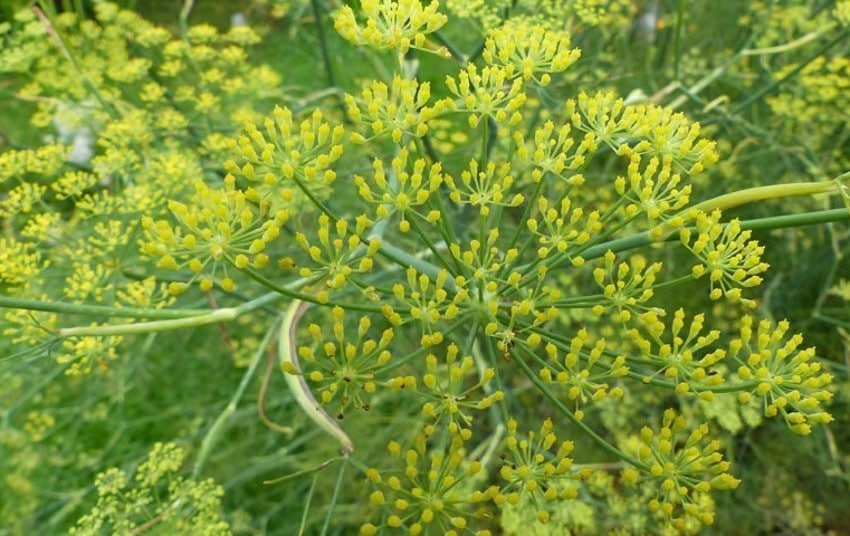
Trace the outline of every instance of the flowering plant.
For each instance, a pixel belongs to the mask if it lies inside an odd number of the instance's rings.
[[[582,61],[569,33],[531,17],[512,17],[484,30],[480,49],[467,56],[442,33],[449,19],[438,2],[361,0],[359,10],[344,5],[332,13],[333,28],[372,61],[377,73],[331,103],[287,103],[276,72],[247,62],[246,50],[261,38],[243,25],[222,34],[208,25],[183,26],[178,37],[110,3],[95,3],[96,21],[30,10],[19,15],[6,71],[33,73],[17,94],[35,103],[34,125],[67,122],[96,140],[96,146],[69,147],[68,140],[0,154],[1,216],[7,228],[0,257],[4,330],[20,358],[47,355],[69,376],[107,375],[144,335],[252,319],[266,332],[233,342],[224,327],[223,339],[233,352],[246,350],[246,374],[227,409],[203,432],[193,471],[198,477],[223,439],[224,428],[269,349],[278,361],[295,402],[312,424],[338,442],[340,477],[353,465],[369,493],[358,509],[360,534],[403,529],[412,534],[488,534],[519,509],[544,525],[601,486],[638,504],[647,530],[693,532],[715,521],[714,492],[735,489],[739,483],[711,415],[699,409],[731,394],[735,411],[756,410],[802,436],[829,422],[833,375],[786,322],[757,317],[755,291],[769,267],[753,230],[847,219],[844,209],[748,220],[726,218],[723,211],[752,200],[842,192],[842,181],[784,184],[731,192],[694,204],[695,189],[720,158],[716,144],[687,115],[648,101],[631,103],[610,91],[574,91],[568,70]],[[410,424],[377,452],[348,423],[353,419],[405,418]],[[616,402],[627,406],[646,396],[662,408],[616,434],[605,428],[602,415]],[[116,516],[104,514],[120,486],[102,484],[122,471],[101,474],[97,510],[81,519],[81,528]],[[714,301],[740,316],[735,327],[716,325],[704,310]],[[168,494],[202,495],[215,484],[180,481]],[[584,4],[575,11],[585,24],[618,23]],[[217,501],[199,507],[218,531]],[[38,56],[50,41],[63,55]],[[695,307],[690,295],[705,295],[709,305]],[[588,444],[604,459],[585,458]],[[50,425],[34,416],[32,429]]]

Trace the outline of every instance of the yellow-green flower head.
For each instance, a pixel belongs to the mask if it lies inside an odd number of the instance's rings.
[[[411,266],[406,272],[407,278],[407,284],[397,283],[392,286],[392,293],[397,301],[409,309],[409,316],[420,324],[423,334],[421,340],[422,346],[431,346],[439,344],[443,341],[443,333],[435,328],[442,321],[450,321],[457,317],[461,310],[459,306],[468,296],[468,292],[464,289],[457,288],[455,280],[450,280],[450,274],[445,270],[441,270],[434,279],[421,273]],[[389,306],[385,316],[390,316],[394,309]],[[454,297],[450,295],[447,287],[455,289]]]
[[[377,49],[397,50],[404,55],[410,48],[425,49],[426,35],[440,29],[447,21],[447,17],[438,11],[439,1],[434,1],[425,6],[419,0],[360,0],[361,11],[365,18],[365,25],[358,24],[353,8],[345,6],[334,14],[334,27],[341,36],[354,44],[370,46]]]
[[[97,501],[90,511],[81,517],[69,531],[70,535],[81,536],[102,532],[117,533],[142,532],[150,525],[151,519],[161,522],[176,534],[202,534],[206,536],[225,536],[232,533],[230,526],[222,517],[221,500],[225,491],[211,479],[198,481],[178,475],[186,457],[184,451],[173,443],[156,443],[133,476],[118,468],[110,468],[95,477],[94,486],[97,492]]]
[[[373,163],[373,172],[368,179],[356,174],[354,180],[360,196],[369,203],[376,205],[376,217],[385,219],[397,212],[402,216],[398,227],[403,233],[410,230],[409,216],[419,217],[430,222],[438,221],[440,215],[439,211],[429,210],[426,214],[417,211],[426,204],[432,196],[446,180],[447,176],[442,173],[442,167],[439,162],[429,165],[421,158],[409,163],[409,151],[403,148],[392,160],[389,172],[385,171],[383,162],[376,158]]]
[[[678,309],[674,314],[669,326],[669,331],[657,312],[653,311],[642,314],[639,318],[639,323],[648,334],[646,338],[639,328],[628,329],[626,335],[637,348],[640,354],[650,359],[653,363],[653,374],[660,374],[676,384],[676,393],[683,394],[695,389],[706,400],[714,399],[710,389],[724,383],[724,377],[715,366],[725,358],[726,350],[711,347],[720,338],[720,332],[716,329],[703,334],[705,315],[699,314],[694,316],[687,331],[682,330],[686,326],[684,310]]]
[[[421,137],[428,133],[430,121],[444,112],[450,105],[450,101],[444,100],[437,101],[433,106],[427,106],[430,99],[430,83],[420,83],[414,79],[406,79],[399,76],[395,76],[390,87],[379,81],[374,81],[357,97],[347,94],[345,98],[348,114],[352,121],[362,124],[368,132],[366,136],[358,134],[353,135],[354,140],[360,143],[388,134],[395,144],[401,144],[405,136]]]
[[[688,229],[683,229],[680,233],[681,240],[701,262],[693,267],[692,274],[696,278],[708,275],[711,287],[710,297],[715,300],[725,296],[734,302],[740,301],[747,306],[756,306],[753,301],[742,297],[742,288],[748,288],[759,285],[762,281],[761,275],[770,267],[760,260],[765,248],[756,241],[750,239],[752,232],[748,230],[742,230],[739,220],[735,219],[724,225],[720,223],[721,213],[718,209],[709,214],[700,211],[696,213],[695,233]]]
[[[751,391],[740,393],[739,398],[742,403],[747,403],[754,398],[762,398],[765,416],[770,417],[781,415],[791,430],[801,435],[809,435],[812,425],[829,423],[834,419],[822,408],[832,397],[832,393],[828,390],[833,378],[815,359],[815,348],[799,349],[804,340],[800,334],[785,337],[790,325],[786,320],[775,324],[768,320],[761,320],[753,331],[754,320],[749,316],[745,316],[740,323],[741,336],[730,343],[730,356],[740,363],[737,373],[742,380],[754,383],[755,387]]]
[[[381,371],[393,358],[389,348],[394,336],[393,328],[385,329],[379,339],[368,337],[372,321],[366,316],[360,317],[354,337],[346,325],[345,313],[339,306],[332,309],[333,322],[329,330],[323,330],[318,324],[310,324],[308,330],[313,340],[312,344],[299,347],[298,352],[302,363],[300,372],[290,363],[283,369],[290,374],[302,374],[312,383],[318,386],[322,405],[337,403],[336,416],[341,419],[348,406],[366,410],[370,409],[368,396],[374,393],[382,383],[378,377]]]
[[[509,207],[516,207],[523,203],[525,197],[513,189],[514,181],[510,163],[506,162],[501,163],[491,162],[487,163],[486,167],[480,167],[478,161],[474,159],[469,162],[469,168],[461,173],[460,181],[456,182],[453,178],[447,175],[443,177],[449,189],[449,198],[456,203],[478,207],[481,217],[486,217],[492,208],[500,206]]]
[[[648,104],[626,106],[624,101],[610,92],[599,92],[593,95],[581,93],[577,99],[571,99],[566,102],[566,112],[572,123],[579,130],[593,134],[598,142],[604,143],[620,155],[630,156],[634,153],[658,157],[662,163],[669,160],[676,166],[674,170],[691,174],[699,173],[718,160],[714,142],[700,137],[700,124],[689,121],[682,113],[674,112],[669,108]]]
[[[230,145],[232,158],[225,162],[224,167],[231,174],[247,181],[250,186],[245,193],[250,202],[259,203],[262,213],[279,207],[288,208],[298,196],[298,192],[324,195],[336,176],[333,166],[343,153],[344,127],[326,122],[321,111],[316,110],[306,119],[298,123],[289,109],[277,106],[269,117],[264,118],[262,129],[250,123],[245,126],[243,133]]]
[[[281,227],[288,219],[289,213],[282,209],[266,220],[261,218],[256,209],[248,200],[246,193],[234,188],[231,180],[226,182],[225,188],[213,188],[199,180],[195,185],[195,195],[189,205],[172,199],[167,205],[177,221],[177,226],[166,220],[154,220],[146,215],[142,220],[144,240],[141,250],[144,255],[157,258],[157,267],[176,271],[187,268],[192,272],[192,280],[199,279],[200,288],[205,291],[212,288],[216,272],[221,268],[226,274],[228,264],[240,269],[250,266],[261,268],[268,264],[269,258],[265,251],[267,244],[279,236]],[[225,276],[220,283],[224,290],[233,290],[235,284],[230,277]],[[175,286],[173,292],[179,293],[184,287]]]
[[[36,281],[41,271],[48,266],[49,262],[43,259],[42,252],[38,251],[33,243],[25,241],[19,241],[12,238],[0,238],[0,282],[6,291],[14,293],[9,287],[20,287],[21,292]]]
[[[537,238],[538,248],[537,252],[538,258],[543,259],[552,254],[563,254],[569,256],[571,249],[586,243],[603,227],[597,210],[585,215],[583,207],[574,207],[571,198],[565,195],[556,206],[546,197],[540,196],[537,201],[539,216],[530,219],[525,222],[527,227]],[[580,257],[571,258],[574,264],[582,264]]]
[[[609,251],[604,255],[604,267],[594,268],[593,275],[596,284],[601,288],[604,298],[604,304],[595,305],[592,312],[597,315],[601,315],[612,308],[616,310],[613,321],[620,322],[629,322],[632,313],[640,314],[651,309],[643,304],[652,298],[654,294],[653,287],[656,281],[656,277],[660,272],[663,265],[659,262],[648,265],[645,258],[639,255],[630,256],[629,262],[622,262],[615,267],[615,255]]]
[[[510,22],[489,31],[482,57],[489,64],[505,68],[509,77],[518,76],[527,81],[533,80],[542,86],[549,85],[552,74],[564,71],[579,59],[580,53],[579,49],[570,49],[570,38],[567,34],[547,30],[543,27],[522,22]]]
[[[521,130],[514,131],[514,139],[518,145],[517,152],[517,157],[533,167],[531,177],[534,182],[540,182],[548,173],[560,178],[570,185],[580,185],[584,183],[584,177],[576,171],[586,163],[586,153],[595,149],[592,144],[581,142],[577,147],[571,133],[571,127],[568,123],[561,125],[556,131],[554,122],[548,121],[535,130],[533,140],[527,142]]]
[[[607,343],[603,338],[592,342],[588,331],[583,328],[571,339],[568,351],[560,353],[556,345],[549,343],[544,347],[547,356],[546,367],[541,369],[539,375],[544,382],[559,384],[566,388],[567,397],[574,405],[577,410],[582,406],[594,402],[599,402],[608,399],[620,399],[625,392],[619,387],[611,387],[607,381],[627,375],[629,370],[624,356],[611,357],[606,351]]]
[[[367,478],[376,489],[369,497],[370,504],[385,511],[383,526],[393,530],[402,528],[412,535],[456,535],[469,533],[478,519],[492,519],[493,512],[484,505],[498,495],[498,488],[493,486],[482,491],[478,489],[484,469],[482,462],[468,459],[463,440],[456,435],[441,444],[429,444],[427,435],[419,434],[412,447],[404,450],[398,442],[392,441],[386,446],[392,462],[402,465],[403,469],[394,471],[371,468],[366,472]],[[367,523],[361,529],[361,534],[375,534],[376,526]]]
[[[626,176],[618,176],[614,183],[617,193],[630,201],[623,209],[623,214],[628,218],[640,212],[645,215],[650,224],[668,223],[672,226],[680,227],[684,222],[677,214],[688,205],[692,188],[689,184],[683,186],[681,174],[673,172],[673,159],[669,154],[661,159],[656,156],[650,157],[648,161],[642,160],[638,152],[633,152],[630,157],[630,162],[627,168]],[[658,225],[650,231],[656,239],[663,235],[662,226]]]
[[[102,337],[88,336],[67,339],[62,343],[61,350],[56,357],[56,363],[60,365],[69,365],[65,370],[65,374],[71,376],[78,376],[90,374],[95,364],[101,371],[108,371],[109,363],[118,357],[116,347],[123,341],[123,337],[117,336]]]
[[[505,463],[500,470],[500,475],[506,482],[495,499],[497,503],[517,504],[524,498],[530,496],[538,511],[538,521],[545,523],[549,520],[550,510],[556,501],[576,498],[578,493],[578,485],[570,481],[577,481],[580,477],[579,473],[573,470],[573,460],[568,456],[572,453],[574,445],[571,441],[558,441],[552,421],[548,418],[543,422],[538,432],[530,431],[523,434],[518,434],[518,424],[514,419],[510,419],[507,424],[508,435],[505,440]]]
[[[690,429],[687,420],[669,408],[664,414],[661,427],[657,432],[647,426],[643,427],[640,434],[642,444],[638,450],[638,459],[645,464],[644,472],[637,474],[636,470],[631,468],[624,471],[624,481],[657,486],[656,495],[648,503],[649,510],[662,518],[667,519],[676,529],[683,529],[690,521],[710,526],[714,520],[713,509],[705,509],[700,497],[713,489],[724,490],[736,488],[740,481],[727,472],[731,464],[723,459],[720,441],[710,439],[708,426],[704,423]]]
[[[470,63],[465,69],[460,72],[457,79],[451,76],[447,77],[446,84],[450,92],[457,97],[454,106],[458,111],[469,113],[469,123],[472,128],[477,127],[481,119],[491,118],[501,123],[507,123],[513,127],[522,121],[521,109],[527,99],[521,78],[514,78],[507,68],[495,66],[485,66],[481,69]]]
[[[464,440],[468,440],[472,435],[471,427],[474,419],[474,411],[486,410],[504,398],[504,393],[500,391],[484,394],[496,374],[493,368],[484,369],[480,375],[473,358],[469,356],[459,357],[459,349],[457,345],[451,344],[446,348],[445,359],[441,360],[434,354],[427,355],[425,359],[425,370],[414,389],[423,400],[422,413],[431,422],[430,426],[440,426],[446,428],[453,435],[458,435]],[[398,388],[407,388],[408,380],[403,377],[397,377],[390,382]]]
[[[333,223],[325,213],[318,217],[315,239],[311,239],[303,232],[296,233],[295,241],[309,256],[314,265],[305,265],[300,270],[300,276],[306,277],[322,276],[325,288],[316,295],[320,302],[328,301],[331,291],[342,289],[353,275],[371,272],[373,264],[373,258],[380,246],[380,241],[376,239],[372,240],[367,244],[363,244],[362,237],[372,222],[362,215],[357,218],[352,229],[347,219],[340,219]]]

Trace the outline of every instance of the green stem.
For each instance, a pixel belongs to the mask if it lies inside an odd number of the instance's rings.
[[[269,293],[236,307],[224,308],[191,317],[118,325],[92,326],[82,326],[57,329],[55,333],[60,339],[82,336],[95,336],[128,335],[181,329],[231,321],[249,312],[259,309],[284,297],[278,293]],[[313,279],[298,279],[285,287],[293,291],[313,282]]]
[[[680,80],[680,68],[682,32],[684,25],[684,0],[677,0],[676,27],[674,38],[674,55],[675,59],[674,66],[674,80]],[[656,2],[655,8],[660,9]]]
[[[329,86],[335,88],[339,88],[334,74],[328,47],[321,10],[318,0],[311,0],[311,5],[316,25],[323,65]],[[346,122],[350,122],[344,102],[342,98],[342,92],[338,90],[337,95],[339,105]]]
[[[278,323],[274,322],[264,337],[241,381],[228,404],[219,415],[202,440],[199,454],[193,468],[192,476],[196,479],[200,476],[202,470],[213,449],[222,437],[225,431],[225,427],[228,421],[234,415],[251,379],[255,373],[273,337]]]
[[[408,220],[416,233],[425,243],[436,259],[438,259],[445,269],[450,272],[452,271],[452,267],[439,251],[434,243],[427,234],[425,230],[417,223],[416,219],[419,215],[415,213],[411,213],[410,219]]]
[[[327,514],[321,532],[321,536],[325,536],[330,528],[331,520],[334,509],[338,501],[344,478],[344,474],[348,464],[348,458],[345,458],[341,464],[339,472]]]
[[[453,58],[463,66],[465,66],[468,60],[461,50],[450,40],[445,35],[445,34],[438,30],[438,31],[432,33],[435,39],[447,49]]]
[[[709,212],[717,209],[724,210],[757,201],[798,196],[805,196],[826,193],[839,192],[839,184],[835,181],[807,182],[780,184],[750,188],[718,196],[695,205],[689,208]]]
[[[62,53],[71,64],[73,69],[78,75],[87,89],[95,98],[103,108],[111,117],[116,118],[120,117],[120,115],[114,106],[105,99],[92,80],[82,69],[74,56],[72,55],[63,38],[56,30],[42,9],[38,7],[32,8],[43,25],[47,34],[51,36]]]
[[[322,302],[312,295],[303,293],[285,286],[279,285],[249,268],[245,268],[241,271],[265,287],[291,299],[303,301],[322,306],[339,306],[345,309],[377,313],[381,313],[381,307],[354,303],[340,303],[332,301]],[[308,280],[312,283],[320,281],[324,277],[320,275],[314,275]]]
[[[209,309],[157,309],[126,307],[119,307],[92,305],[44,301],[4,296],[0,296],[0,308],[19,309],[71,314],[91,315],[95,316],[99,315],[124,318],[136,318],[141,317],[155,319],[170,319],[192,317],[208,313]]]
[[[784,76],[771,82],[754,93],[743,102],[737,105],[732,111],[733,114],[739,112],[760,99],[775,89],[789,79],[795,76],[814,60],[822,55],[846,37],[850,31],[850,26],[843,29],[831,40],[825,44]]]
[[[846,209],[832,209],[798,214],[794,214],[740,221],[742,229],[760,230],[780,228],[786,228],[826,223],[850,219],[850,212]],[[609,250],[615,253],[649,245],[661,241],[673,241],[679,239],[677,234],[669,235],[658,240],[650,238],[649,232],[644,232],[633,235],[609,241],[587,249],[582,256],[587,260],[598,258],[602,256]]]

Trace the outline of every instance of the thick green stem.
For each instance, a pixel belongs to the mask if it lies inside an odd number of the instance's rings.
[[[690,208],[706,212],[710,212],[716,209],[725,210],[745,204],[763,200],[838,192],[839,184],[835,181],[822,181],[820,182],[810,182],[779,184],[746,189],[719,196],[694,205]]]
[[[278,293],[268,293],[256,299],[236,307],[223,308],[200,315],[182,318],[118,325],[90,326],[82,326],[58,329],[55,333],[59,338],[65,338],[81,336],[95,336],[128,335],[181,329],[231,321],[247,313],[258,309],[285,297]],[[312,282],[312,279],[298,279],[285,287],[293,291]]]
[[[209,309],[158,309],[104,306],[44,301],[4,296],[0,296],[0,308],[19,309],[53,312],[57,313],[130,318],[171,319],[191,317],[208,313]]]
[[[794,214],[740,221],[742,229],[762,230],[766,229],[785,228],[826,223],[850,219],[850,212],[846,209],[832,209],[798,214]],[[674,234],[658,239],[651,238],[649,232],[643,232],[634,235],[609,241],[587,249],[581,256],[587,260],[594,259],[602,256],[609,250],[615,253],[649,245],[658,242],[678,240],[678,235]]]

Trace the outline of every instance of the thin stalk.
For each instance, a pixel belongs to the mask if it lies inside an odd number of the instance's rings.
[[[850,31],[850,27],[845,27],[834,38],[829,41],[781,78],[775,80],[759,89],[748,98],[733,108],[731,112],[735,114],[756,102],[788,80],[800,73],[804,68],[817,58],[821,56],[834,46],[847,37]]]
[[[214,422],[202,440],[200,450],[192,472],[193,478],[198,478],[213,449],[222,437],[225,431],[226,425],[235,412],[241,400],[265,353],[267,347],[270,343],[278,326],[275,321],[265,335],[230,401]]]
[[[188,20],[194,5],[194,0],[185,0],[179,14],[179,29],[182,40],[188,43]]]
[[[120,117],[120,115],[114,106],[105,99],[89,76],[83,71],[76,59],[71,53],[64,40],[54,27],[40,7],[33,7],[33,10],[44,27],[47,34],[51,36],[57,46],[69,62],[82,81],[84,85],[100,104],[107,113],[114,118]]]
[[[329,86],[338,89],[339,87],[337,83],[330,57],[325,30],[323,26],[324,22],[318,0],[311,0],[311,6],[315,20],[324,70]],[[346,122],[350,122],[348,117],[346,108],[342,99],[342,94],[339,90],[337,93],[338,103],[344,118]]]
[[[253,270],[248,268],[244,268],[243,272],[256,281],[267,288],[294,300],[299,300],[323,306],[339,306],[345,309],[356,310],[367,312],[381,312],[381,307],[355,303],[340,303],[333,301],[321,302],[315,296],[294,290],[277,284]],[[316,282],[321,279],[321,276],[313,276],[311,281]]]
[[[429,249],[440,262],[446,270],[451,271],[452,269],[449,263],[441,254],[432,240],[428,236],[423,228],[416,221],[417,214],[413,213],[410,219],[408,220],[416,233],[425,243]]]
[[[349,458],[345,458],[341,464],[334,490],[321,533],[321,536],[325,536],[330,526],[331,519],[333,512],[338,500],[342,485],[344,474],[347,467]]]
[[[684,23],[684,0],[677,0],[676,27],[674,38],[674,55],[675,59],[674,66],[674,79],[679,81],[680,77],[681,43],[681,40]],[[657,4],[653,7],[658,8]]]
[[[619,459],[626,462],[635,467],[647,470],[646,466],[638,460],[628,455],[620,450],[600,436],[582,421],[577,418],[549,389],[522,358],[519,352],[514,352],[512,356],[523,372],[526,376],[535,386],[552,404],[559,412],[565,416],[576,426],[604,450]]]
[[[307,495],[299,529],[298,534],[301,535],[305,534],[305,529],[307,521],[308,514],[310,509],[312,498],[314,494],[318,478],[318,474],[314,474],[310,488]]]

